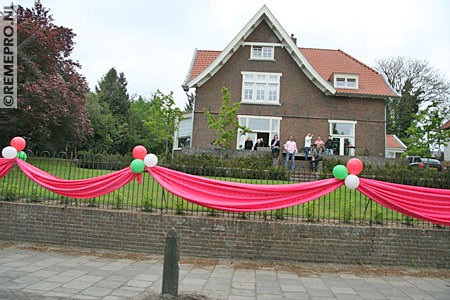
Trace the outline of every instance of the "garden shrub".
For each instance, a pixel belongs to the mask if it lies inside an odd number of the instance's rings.
[[[348,204],[349,205],[346,205],[344,209],[343,216],[344,223],[351,223],[353,220],[353,211],[352,205]]]
[[[114,204],[114,208],[118,209],[122,209],[123,207],[125,197],[123,191],[120,191],[115,194],[114,199],[115,203]]]
[[[411,168],[407,163],[395,162],[386,161],[382,166],[369,164],[365,163],[362,173],[357,176],[388,182],[401,184],[418,186],[436,188],[450,189],[450,170],[445,170],[441,172],[438,172],[426,169]],[[332,174],[332,169],[338,164],[346,165],[347,159],[336,157],[328,158],[323,161],[323,172],[325,173]]]
[[[108,154],[104,153],[95,153],[92,151],[81,151],[78,152],[74,161],[78,167],[83,168],[89,169],[110,170],[119,170],[124,168],[130,164],[132,160],[131,155]]]
[[[28,196],[30,202],[39,202],[40,200],[40,189],[36,187],[32,187],[30,192]]]
[[[378,213],[377,211],[374,217],[374,220],[375,224],[383,225],[384,219],[384,217],[383,212],[379,211]]]
[[[242,157],[233,159],[221,160],[215,156],[204,154],[192,155],[178,156],[171,162],[166,165],[168,168],[195,175],[211,177],[240,178],[245,179],[280,180],[288,180],[288,176],[283,168],[276,166],[272,166],[272,159],[267,155],[256,157]]]
[[[3,184],[2,193],[1,193],[3,202],[4,201],[17,201],[19,197],[19,188],[16,184],[6,183],[7,184]]]
[[[275,211],[275,215],[276,219],[282,220],[286,219],[284,217],[284,210],[282,209],[278,209]]]

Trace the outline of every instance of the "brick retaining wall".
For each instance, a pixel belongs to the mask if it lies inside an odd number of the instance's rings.
[[[450,230],[428,229],[361,227],[275,222],[166,215],[136,212],[116,211],[107,211],[98,209],[53,207],[34,204],[0,202],[0,240],[36,242],[49,244],[163,254],[165,233],[173,226],[181,235],[181,255],[214,258],[251,259],[274,261],[285,261],[335,263],[418,266],[450,268]]]

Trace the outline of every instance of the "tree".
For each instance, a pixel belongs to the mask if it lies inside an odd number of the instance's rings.
[[[219,109],[219,113],[216,120],[213,114],[208,111],[204,112],[208,120],[208,124],[210,129],[215,133],[215,139],[214,144],[228,149],[231,148],[231,141],[236,139],[236,135],[238,131],[243,135],[250,131],[247,127],[240,125],[237,117],[237,113],[241,103],[236,102],[231,105],[231,97],[227,88],[223,86],[221,90],[223,100],[220,108]]]
[[[95,90],[99,97],[100,101],[108,104],[111,111],[114,116],[118,117],[124,121],[128,118],[128,113],[130,105],[130,101],[129,96],[127,90],[127,82],[124,73],[122,72],[118,75],[115,68],[111,68],[102,78],[99,82],[95,89]]]
[[[32,9],[26,8],[19,5],[17,11],[18,64],[17,68],[18,86],[18,108],[0,111],[0,129],[3,134],[0,138],[3,145],[8,143],[10,136],[6,135],[14,129],[13,135],[20,135],[28,138],[28,148],[39,148],[47,150],[66,150],[82,141],[90,129],[89,121],[87,117],[87,109],[86,94],[88,90],[88,86],[84,77],[77,72],[81,65],[69,59],[74,46],[73,40],[75,35],[71,29],[55,25],[48,9],[44,8],[40,1],[36,1]]]
[[[426,61],[409,59],[401,57],[389,58],[380,60],[376,62],[376,68],[380,73],[384,75],[388,82],[393,88],[401,96],[397,98],[391,98],[386,102],[387,114],[387,133],[395,134],[402,138],[407,138],[407,130],[411,125],[416,115],[419,111],[421,107],[431,101],[436,101],[440,102],[439,106],[443,106],[448,105],[450,86],[449,82],[441,75],[439,71],[430,66]]]
[[[117,131],[117,135],[114,140],[114,148],[110,150],[114,153],[125,154],[130,152],[131,143],[129,133],[129,127],[128,123],[129,115],[130,101],[127,89],[127,82],[124,73],[117,74],[116,68],[111,68],[101,79],[95,89],[99,102],[103,107],[107,107],[113,116],[115,127],[115,131]]]
[[[441,154],[441,147],[450,141],[450,131],[441,129],[444,123],[445,123],[450,115],[450,106],[441,107],[441,101],[437,100],[428,102],[426,107],[422,109],[418,112],[417,116],[407,131],[408,137],[405,141],[409,144],[406,153],[407,155],[430,156],[431,149],[435,150],[439,158]]]
[[[186,93],[188,99],[186,103],[185,104],[184,111],[187,112],[192,112],[194,108],[195,98],[195,94],[191,92],[192,93]]]
[[[143,120],[144,128],[153,136],[153,142],[148,148],[155,153],[162,151],[167,155],[173,143],[174,133],[178,126],[179,121],[182,117],[182,113],[180,109],[175,106],[175,102],[173,98],[173,91],[168,95],[163,94],[159,89],[157,92],[153,95],[149,105],[147,118]]]
[[[119,135],[116,126],[116,122],[109,108],[108,104],[104,102],[100,102],[98,95],[90,92],[87,96],[88,104],[88,116],[92,127],[92,131],[84,144],[84,148],[94,151],[94,153],[114,153],[115,149],[114,141],[118,139]]]
[[[132,145],[144,145],[149,151],[153,151],[158,150],[153,146],[158,144],[157,139],[146,127],[143,121],[151,119],[151,115],[150,115],[152,103],[140,95],[137,98],[132,100],[129,112],[129,134]],[[160,150],[156,151],[160,153]]]

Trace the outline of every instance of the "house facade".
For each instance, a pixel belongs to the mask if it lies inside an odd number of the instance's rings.
[[[448,142],[447,145],[444,146],[444,161],[449,162],[450,162],[450,142]],[[450,120],[446,122],[442,127],[443,130],[450,130]]]
[[[387,158],[394,159],[400,159],[402,154],[407,150],[407,146],[395,135],[387,134],[386,137],[386,153],[385,157]]]
[[[204,111],[217,115],[222,101],[221,88],[226,85],[230,93],[232,101],[241,103],[238,114],[240,124],[248,127],[253,132],[243,135],[237,132],[233,146],[237,149],[243,149],[244,142],[248,137],[255,142],[260,137],[268,144],[276,133],[284,143],[291,134],[297,142],[299,149],[303,148],[304,135],[310,132],[326,141],[328,134],[332,136],[336,145],[335,153],[339,155],[348,155],[352,149],[376,156],[385,156],[385,98],[397,96],[379,73],[340,50],[299,48],[294,38],[285,31],[265,5],[258,12],[222,51],[196,50],[185,82],[182,87],[186,90],[195,88],[196,96],[192,118],[191,147],[196,148],[207,148],[214,139],[214,134],[210,131]]]

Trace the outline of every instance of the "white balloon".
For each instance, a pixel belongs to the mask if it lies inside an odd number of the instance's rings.
[[[147,154],[144,158],[144,162],[147,167],[153,167],[157,165],[158,161],[158,159],[156,155],[154,154]]]
[[[345,184],[347,188],[352,189],[356,189],[359,185],[360,184],[359,177],[355,175],[351,174],[345,178]]]
[[[17,150],[13,147],[12,146],[8,146],[4,148],[3,148],[2,152],[2,156],[7,159],[11,159],[15,158],[17,154]]]

